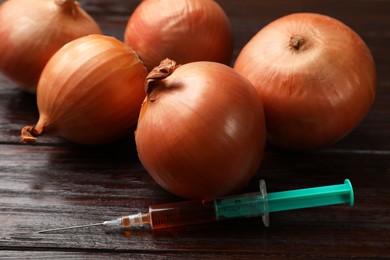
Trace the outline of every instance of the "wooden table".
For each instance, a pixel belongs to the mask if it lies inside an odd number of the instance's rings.
[[[355,206],[351,208],[341,205],[277,213],[271,214],[271,227],[265,228],[259,219],[234,220],[158,231],[140,230],[132,231],[114,230],[97,227],[37,235],[36,230],[97,222],[126,214],[147,210],[148,205],[181,200],[163,190],[148,176],[138,161],[134,143],[130,138],[114,144],[96,148],[74,145],[54,135],[44,135],[35,146],[20,144],[19,134],[22,127],[36,123],[38,113],[34,96],[22,92],[3,76],[0,80],[0,258],[23,258],[50,259],[67,258],[116,259],[120,258],[153,259],[253,259],[264,258],[277,259],[290,257],[297,258],[390,258],[390,29],[390,1],[355,0],[301,1],[219,0],[230,18],[235,36],[235,56],[245,43],[264,25],[277,18],[290,13],[306,11],[319,12],[339,19],[354,29],[364,39],[371,50],[377,64],[378,80],[377,99],[370,112],[358,128],[340,142],[326,149],[307,153],[289,152],[267,145],[264,159],[257,174],[243,192],[257,191],[259,179],[266,179],[269,192],[342,183],[346,177],[352,181],[355,193]],[[124,28],[128,17],[139,1],[131,0],[117,0],[113,1],[91,0],[81,2],[85,8],[100,24],[105,33],[123,39]]]

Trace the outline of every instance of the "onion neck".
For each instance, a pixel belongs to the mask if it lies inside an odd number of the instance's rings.
[[[304,36],[298,35],[294,35],[290,37],[289,45],[290,49],[296,52],[302,51],[307,48],[307,41]]]
[[[168,59],[163,59],[165,60],[161,61],[160,65],[156,67],[150,72],[146,78],[145,88],[145,92],[148,98],[152,101],[156,100],[156,98],[154,94],[155,90],[160,88],[164,88],[166,87],[163,82],[163,80],[172,74],[180,65],[178,65],[175,61]]]
[[[63,12],[72,16],[75,17],[77,14],[78,13],[77,4],[76,0],[55,0],[55,4],[59,6],[62,10]]]
[[[50,128],[46,116],[40,116],[38,121],[35,127],[31,126],[26,126],[22,129],[21,134],[21,140],[23,143],[30,144],[34,143],[37,141],[37,137],[41,135],[44,131],[46,132],[50,131]]]

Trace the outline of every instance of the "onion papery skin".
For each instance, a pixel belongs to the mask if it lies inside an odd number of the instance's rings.
[[[148,93],[142,107],[135,135],[135,139],[139,158],[147,171],[157,183],[168,191],[178,196],[190,199],[207,198],[224,195],[241,190],[254,175],[259,167],[263,155],[265,139],[264,115],[261,101],[254,88],[249,81],[241,76],[228,66],[212,62],[193,62],[178,67],[169,76],[151,83],[152,90],[148,89]]]
[[[219,6],[217,2],[210,0],[148,0],[142,1],[129,18],[124,35],[124,39],[125,43],[133,47],[137,52],[144,62],[148,70],[152,70],[155,66],[158,66],[163,59],[168,58],[172,59],[181,64],[197,61],[214,61],[230,65],[233,51],[233,37],[230,23],[223,9]]]
[[[37,88],[37,101],[39,112],[39,120],[34,128],[28,127],[22,130],[22,141],[28,143],[36,142],[36,137],[45,132],[54,131],[59,135],[68,140],[76,143],[89,145],[109,143],[125,136],[130,136],[135,128],[142,103],[145,97],[144,84],[147,73],[146,69],[132,48],[112,37],[100,35],[90,35],[75,40],[63,46],[49,61],[43,71]]]
[[[269,142],[286,149],[295,150],[311,150],[323,148],[335,143],[347,135],[358,126],[371,107],[375,99],[376,87],[376,75],[375,64],[370,51],[362,39],[350,27],[335,19],[324,15],[312,13],[296,13],[278,19],[272,22],[259,31],[244,47],[240,53],[234,65],[234,69],[250,80],[257,90],[262,99],[266,118],[268,138]]]
[[[91,16],[86,13],[75,0],[9,0],[0,5],[0,51],[1,55],[0,64],[0,71],[15,83],[23,90],[28,92],[35,93],[40,74],[51,56],[65,44],[77,38],[91,34],[99,34],[101,31],[98,25]]]

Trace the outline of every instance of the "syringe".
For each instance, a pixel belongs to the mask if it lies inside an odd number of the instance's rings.
[[[43,233],[68,229],[95,226],[115,226],[127,228],[136,227],[148,227],[153,229],[168,228],[193,224],[197,224],[227,219],[249,217],[257,217],[261,216],[265,226],[269,226],[269,213],[273,212],[330,205],[347,203],[352,207],[354,203],[354,195],[352,185],[347,178],[343,184],[276,192],[267,194],[266,186],[264,180],[260,180],[260,192],[249,193],[212,199],[196,200],[165,204],[150,206],[148,213],[138,213],[98,223],[42,230],[37,233]]]

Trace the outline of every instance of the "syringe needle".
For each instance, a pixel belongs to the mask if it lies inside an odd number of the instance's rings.
[[[149,224],[150,219],[148,214],[136,213],[138,214],[134,214],[114,219],[105,221],[98,223],[82,225],[78,225],[66,227],[56,228],[37,231],[37,233],[45,233],[70,229],[82,228],[94,226],[112,226],[133,227],[139,227],[144,225],[145,224]]]
[[[38,233],[46,233],[56,231],[71,229],[82,228],[94,226],[100,226],[104,225],[104,222],[102,222],[100,223],[89,224],[83,225],[79,225],[67,227],[57,228],[42,230],[36,232]]]

